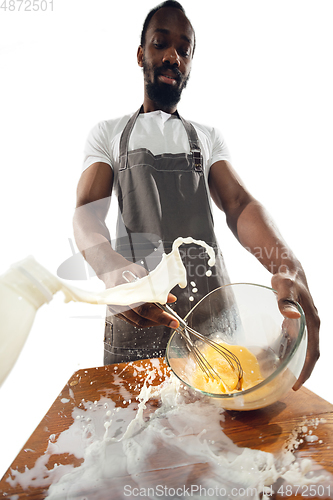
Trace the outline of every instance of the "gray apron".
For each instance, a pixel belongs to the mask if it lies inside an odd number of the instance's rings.
[[[171,251],[173,241],[178,237],[192,237],[199,240],[203,240],[214,248],[216,256],[216,266],[208,268],[208,256],[203,248],[196,245],[182,245],[179,250],[187,272],[188,286],[183,290],[177,286],[171,291],[177,298],[177,302],[171,306],[183,318],[195,304],[210,291],[229,282],[223,258],[215,237],[208,191],[202,165],[202,157],[197,134],[192,124],[177,115],[184,125],[190,145],[190,153],[153,155],[149,150],[142,148],[128,152],[129,137],[142,107],[130,119],[124,129],[120,140],[119,171],[117,188],[119,209],[115,249],[128,260],[144,266],[148,271],[152,271],[159,263],[163,254]],[[167,343],[172,332],[170,328],[163,326],[144,328],[137,328],[116,317],[108,308],[106,317],[104,347],[104,363],[108,364],[164,356]],[[205,273],[209,269],[213,272],[209,278]]]

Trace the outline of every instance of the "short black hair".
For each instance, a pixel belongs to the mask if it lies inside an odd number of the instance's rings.
[[[186,17],[187,17],[185,11],[183,7],[178,1],[174,0],[167,0],[158,5],[149,12],[144,22],[142,30],[141,35],[140,43],[142,47],[144,46],[145,42],[146,33],[150,22],[154,14],[159,10],[166,7],[174,8],[178,9],[183,12]],[[191,24],[193,31],[194,34],[194,30]],[[195,47],[195,43],[194,41],[194,45]],[[194,47],[193,50],[194,52]]]

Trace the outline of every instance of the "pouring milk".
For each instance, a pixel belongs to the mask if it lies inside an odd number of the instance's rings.
[[[163,254],[161,262],[150,274],[134,282],[124,284],[99,292],[91,292],[67,285],[38,263],[32,256],[12,265],[5,274],[0,277],[0,321],[2,326],[0,334],[0,386],[14,365],[29,333],[37,311],[42,305],[51,301],[55,293],[62,291],[65,296],[65,302],[74,301],[96,304],[115,305],[127,305],[142,302],[157,302],[165,305],[170,290],[178,285],[183,289],[187,284],[186,270],[183,264],[178,250],[180,245],[193,243],[204,247],[209,257],[208,265],[212,267],[215,263],[214,249],[203,241],[194,239],[190,237],[185,238],[179,237],[173,242],[172,251],[168,254]]]

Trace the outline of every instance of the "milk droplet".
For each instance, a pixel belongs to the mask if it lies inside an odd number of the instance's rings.
[[[305,435],[305,440],[310,443],[312,443],[318,440],[318,437],[315,435],[307,435],[306,437]]]

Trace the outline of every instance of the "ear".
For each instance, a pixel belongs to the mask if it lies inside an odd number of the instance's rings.
[[[143,47],[141,45],[138,47],[137,56],[137,61],[139,66],[142,67],[143,67]]]

